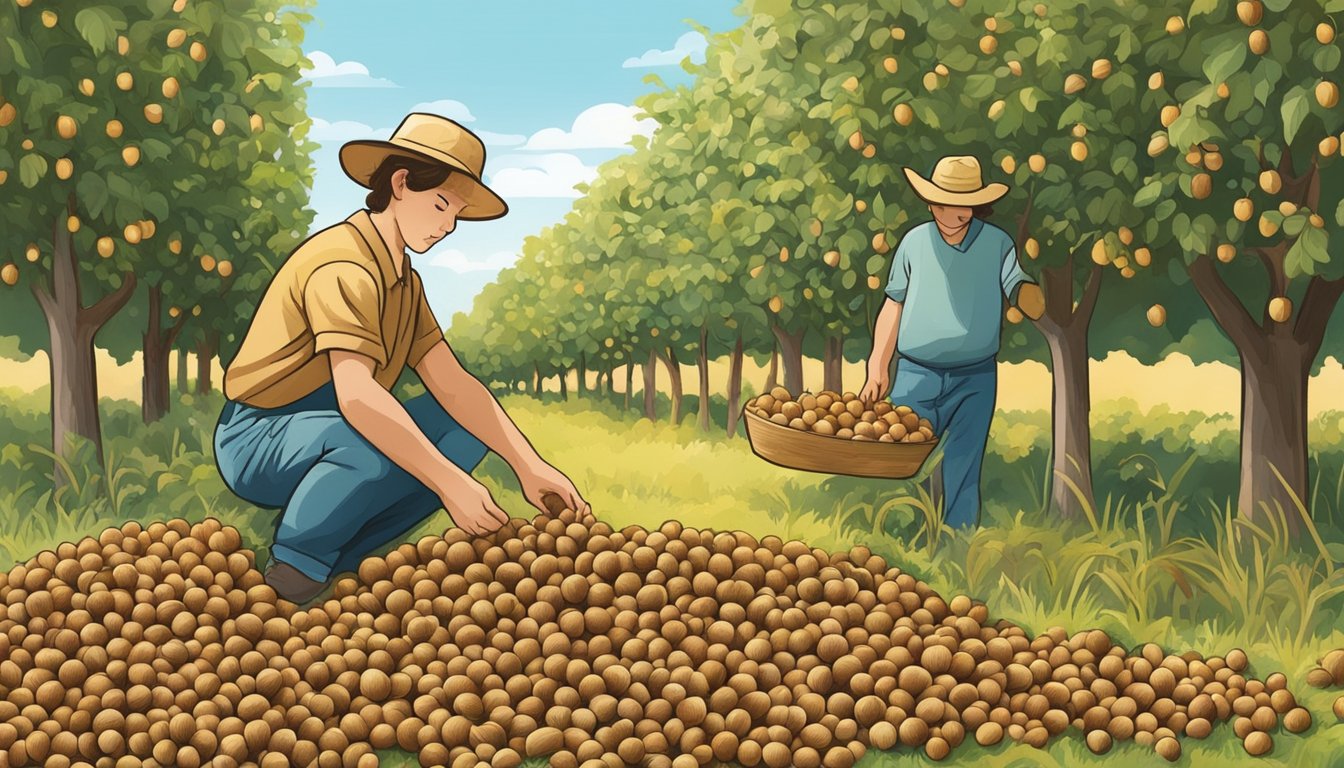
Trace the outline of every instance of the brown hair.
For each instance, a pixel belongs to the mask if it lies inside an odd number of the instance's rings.
[[[972,217],[984,220],[993,214],[993,206],[990,204],[984,204],[982,205],[974,206],[972,209]]]
[[[412,191],[423,191],[435,188],[441,185],[447,180],[454,170],[448,165],[427,160],[421,160],[394,154],[386,157],[372,174],[369,185],[371,190],[366,197],[366,205],[372,212],[380,212],[386,209],[392,197],[392,177],[397,170],[405,169],[409,172],[405,183]]]

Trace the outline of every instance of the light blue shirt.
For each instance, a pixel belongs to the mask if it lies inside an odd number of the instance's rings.
[[[1019,284],[1033,281],[1021,270],[1012,237],[1000,228],[973,217],[963,240],[956,247],[945,242],[933,220],[914,227],[901,239],[894,257],[885,293],[893,300],[904,304],[896,343],[899,354],[924,365],[952,367],[981,362],[996,355],[999,349],[1004,297],[1013,302]]]

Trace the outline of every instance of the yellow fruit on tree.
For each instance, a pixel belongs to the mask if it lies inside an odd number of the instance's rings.
[[[1242,0],[1236,4],[1236,12],[1239,19],[1245,26],[1254,26],[1260,23],[1263,17],[1263,7],[1260,0]]]
[[[1021,76],[1023,72],[1021,62],[1017,60],[1013,60],[1008,63],[1008,67],[1011,73],[1015,76]]]
[[[993,34],[988,34],[981,37],[979,41],[979,47],[982,53],[986,55],[991,55],[997,50],[998,44],[997,38]]]
[[[120,55],[124,56],[128,54],[130,50],[130,41],[124,34],[117,37],[117,50]]]
[[[1223,82],[1218,85],[1215,92],[1219,99],[1227,99],[1230,95],[1230,89],[1226,82]]]
[[[908,104],[903,103],[895,106],[893,110],[893,117],[896,123],[901,126],[908,126],[913,122],[914,116],[912,107]]]
[[[21,148],[27,151],[31,151],[34,147],[34,142],[30,139],[24,139],[21,143]]]
[[[804,299],[809,300],[813,298],[814,293],[810,287],[805,287],[802,292]]]
[[[1093,79],[1099,80],[1104,79],[1110,75],[1112,71],[1112,65],[1109,59],[1098,59],[1093,62],[1091,71]]]
[[[813,238],[819,238],[823,232],[823,226],[821,220],[813,218],[809,224],[809,230]]]
[[[1321,106],[1329,109],[1335,107],[1339,102],[1339,86],[1333,82],[1324,80],[1315,87],[1315,95],[1318,102]]]
[[[80,93],[87,97],[91,97],[94,94],[96,86],[93,80],[89,78],[83,78],[80,82],[79,87]]]
[[[1216,255],[1219,261],[1223,263],[1230,263],[1235,258],[1236,252],[1235,246],[1228,243],[1223,243],[1218,246],[1216,250]]]
[[[166,44],[171,48],[177,48],[184,44],[187,38],[187,32],[180,28],[175,28],[167,33]]]
[[[57,117],[56,126],[57,132],[61,139],[69,140],[76,136],[78,127],[76,121],[70,116],[61,115]]]
[[[1196,147],[1188,152],[1185,159],[1187,164],[1194,166],[1200,166],[1203,161],[1203,153]]]
[[[864,146],[864,137],[860,131],[855,131],[848,137],[848,143],[851,149],[858,150]]]
[[[44,10],[41,14],[41,22],[45,28],[54,28],[58,22],[58,16],[54,11],[48,10]]]
[[[1047,12],[1047,8],[1045,4],[1041,3],[1037,3],[1033,8],[1033,11],[1037,17],[1044,18]]]
[[[825,253],[823,257],[823,260],[826,265],[833,268],[838,267],[840,260],[840,253],[834,249]]]
[[[1211,152],[1206,154],[1203,159],[1204,165],[1208,170],[1216,172],[1222,168],[1223,164],[1223,156],[1218,152]]]
[[[1320,22],[1315,29],[1316,38],[1321,45],[1327,45],[1333,42],[1336,34],[1334,29],[1329,23]]]
[[[8,171],[4,169],[0,169],[0,187],[6,183],[8,176]]]
[[[1202,200],[1208,198],[1212,190],[1212,181],[1211,176],[1207,173],[1198,173],[1191,180],[1191,196],[1197,200]]]
[[[197,62],[203,62],[207,57],[207,50],[205,45],[198,41],[192,43],[189,49],[190,58]]]
[[[1028,166],[1033,173],[1039,173],[1043,172],[1046,166],[1046,160],[1044,156],[1038,153],[1031,155],[1028,159]]]
[[[146,239],[152,238],[156,232],[156,225],[154,221],[147,219],[135,223],[141,228],[142,238]]]
[[[181,313],[181,309],[177,306],[171,306],[168,310],[168,314],[170,318],[177,318]]]
[[[949,74],[949,70],[947,66],[940,63],[935,66],[934,71],[938,76],[943,77],[947,77]]]
[[[997,30],[998,23],[996,17],[990,16],[984,20],[984,26],[987,31],[993,32]]]
[[[123,148],[121,153],[123,160],[128,167],[133,167],[139,163],[141,156],[140,149],[132,144]]]
[[[758,265],[750,270],[749,274],[752,279],[758,278],[761,273],[763,269],[763,265]]]
[[[1119,269],[1123,269],[1129,265],[1129,258],[1125,256],[1121,256],[1114,259],[1112,263],[1113,266]]]
[[[1166,311],[1164,306],[1160,304],[1156,304],[1147,309],[1147,321],[1154,327],[1160,327],[1166,323]]]
[[[1019,324],[1023,321],[1024,317],[1023,313],[1015,306],[1009,306],[1005,313],[1005,319],[1010,323],[1015,324]]]
[[[865,212],[868,208],[866,201],[859,199],[854,201],[854,207],[857,213],[861,213]]]
[[[886,72],[893,74],[898,71],[898,61],[895,57],[889,56],[883,60],[883,66]]]
[[[119,138],[123,132],[123,125],[119,120],[114,119],[107,121],[106,128],[106,135],[111,138]]]
[[[1251,51],[1257,55],[1262,55],[1268,51],[1269,45],[1269,38],[1267,33],[1261,29],[1256,29],[1251,32],[1248,39],[1248,44]]]
[[[1152,255],[1150,250],[1146,247],[1140,247],[1134,251],[1134,255],[1135,263],[1141,267],[1150,267]]]
[[[1183,18],[1179,16],[1170,16],[1166,23],[1165,30],[1170,34],[1178,34],[1185,29],[1185,24]]]
[[[1085,125],[1080,123],[1074,125],[1071,131],[1071,135],[1081,139],[1087,135],[1087,129]]]
[[[1015,173],[1017,166],[1015,158],[1011,155],[1007,155],[1000,161],[1000,166],[1005,173],[1010,174]]]
[[[193,317],[199,317],[201,313],[202,309],[200,305],[196,305],[192,307],[191,313]],[[612,346],[612,339],[607,339],[608,344],[607,345],[608,347]]]
[[[1081,75],[1075,73],[1068,75],[1065,81],[1064,90],[1065,94],[1073,94],[1086,88],[1086,79]]]
[[[987,113],[988,118],[992,120],[997,120],[1006,112],[1006,103],[1004,100],[1000,99],[993,102],[990,106]]]
[[[1164,75],[1160,70],[1151,74],[1148,83],[1149,90],[1157,90],[1162,88],[1164,84]]]
[[[769,300],[768,305],[770,310],[775,313],[779,313],[782,309],[782,299],[778,296],[774,296]]]
[[[1278,296],[1271,299],[1268,305],[1268,313],[1271,319],[1279,323],[1287,322],[1291,316],[1293,308],[1292,302],[1288,297]]]
[[[874,235],[871,242],[873,249],[880,254],[884,254],[888,252],[890,248],[886,238],[886,231],[881,231]]]
[[[1131,229],[1125,226],[1122,226],[1118,229],[1117,234],[1122,244],[1128,246],[1133,242],[1133,233]]]
[[[180,13],[184,11],[187,5],[187,0],[175,0],[172,6],[172,10],[177,13]]]
[[[783,263],[788,261],[789,257],[789,249],[785,246],[786,247],[781,247],[779,255],[779,260]]]
[[[585,291],[585,287],[584,282],[580,281],[575,283],[573,287],[576,294],[582,295]]]
[[[1323,156],[1329,156],[1334,154],[1340,150],[1340,140],[1334,136],[1328,136],[1319,142],[1318,147],[1319,153]]]
[[[216,267],[217,272],[220,277],[226,278],[230,276],[233,270],[231,261],[227,260],[221,260]]]
[[[1147,148],[1147,152],[1150,156],[1155,157],[1165,152],[1169,147],[1169,141],[1166,134],[1158,134],[1151,139]]]
[[[115,81],[118,88],[124,91],[130,91],[134,86],[134,77],[130,72],[124,71],[117,74]]]
[[[166,99],[173,99],[180,93],[180,84],[176,77],[171,76],[164,79],[161,88],[161,92]]]
[[[40,251],[38,247],[35,243],[29,243],[25,250],[25,257],[28,262],[37,262],[40,257]]]
[[[1268,219],[1262,214],[1259,219],[1258,228],[1261,235],[1265,237],[1272,237],[1278,230],[1278,224]]]
[[[163,119],[163,110],[162,106],[156,103],[146,104],[143,111],[146,121],[152,124],[160,124]]]
[[[1074,160],[1080,162],[1086,160],[1088,153],[1088,149],[1087,145],[1083,140],[1075,141],[1071,144],[1070,153]]]
[[[1126,266],[1121,269],[1121,276],[1126,279],[1129,279],[1135,276],[1136,272],[1132,267]]]
[[[140,243],[142,239],[142,232],[140,227],[136,224],[127,224],[123,231],[124,239],[130,244],[134,245]]]
[[[175,255],[180,254],[182,249],[182,244],[180,239],[174,238],[168,242],[168,248],[171,253]]]
[[[79,231],[81,224],[80,220],[77,216],[71,215],[67,217],[67,228],[70,233],[76,233]]]
[[[938,79],[936,74],[932,72],[924,73],[922,80],[922,84],[925,90],[932,92],[938,87]]]
[[[11,124],[17,116],[17,108],[11,103],[5,102],[0,104],[0,127],[5,127]]]
[[[103,258],[109,258],[113,255],[115,248],[114,242],[111,237],[103,236],[97,239],[96,244],[96,248],[99,255]]]
[[[1298,208],[1296,204],[1289,201],[1284,201],[1279,204],[1278,209],[1279,212],[1282,216],[1287,217],[1291,216],[1297,212]]]
[[[858,90],[859,84],[859,79],[855,76],[852,75],[842,82],[842,88],[847,91],[852,93]]]
[[[55,163],[55,172],[58,179],[65,180],[70,178],[73,173],[73,162],[68,158],[63,158],[58,159]]]
[[[1254,205],[1252,200],[1248,197],[1244,197],[1239,199],[1234,203],[1233,210],[1234,217],[1239,221],[1246,222],[1250,220],[1254,213]]]
[[[896,40],[904,40],[906,36],[906,31],[901,27],[895,26],[891,28],[891,37]]]
[[[1161,109],[1160,116],[1161,125],[1165,128],[1170,127],[1179,117],[1181,113],[1179,106],[1175,105],[1166,105]]]
[[[881,286],[881,282],[878,276],[874,275],[870,275],[867,280],[867,285],[870,290],[878,290]]]
[[[1103,266],[1110,263],[1110,256],[1103,240],[1098,240],[1094,242],[1091,251],[1091,257],[1094,263]]]
[[[1038,258],[1040,251],[1039,242],[1034,238],[1028,237],[1024,244],[1024,249],[1029,258],[1034,259]]]
[[[1265,192],[1272,195],[1278,193],[1282,187],[1282,181],[1279,173],[1275,169],[1271,169],[1260,172],[1258,180],[1260,188]]]
[[[3,281],[6,285],[11,286],[15,285],[18,281],[19,273],[17,266],[12,263],[7,263],[0,270],[0,281]]]
[[[222,135],[226,129],[226,125],[224,119],[217,118],[212,122],[211,129],[214,134],[218,136]]]
[[[1309,221],[1312,226],[1318,229],[1324,228],[1325,222],[1323,218],[1318,214],[1313,213],[1309,217]]]

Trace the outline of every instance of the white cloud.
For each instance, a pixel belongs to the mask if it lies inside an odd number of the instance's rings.
[[[597,168],[585,165],[577,156],[567,153],[550,153],[539,155],[506,155],[490,162],[491,168],[498,169],[489,175],[489,186],[504,199],[530,197],[557,198],[578,198],[581,194],[573,188],[576,184],[593,182],[597,175]]]
[[[589,108],[580,113],[568,131],[561,128],[545,128],[533,134],[522,149],[531,150],[558,150],[625,147],[634,135],[652,135],[658,123],[651,118],[637,119],[636,115],[641,111],[638,107],[613,103],[602,103]]]
[[[522,144],[527,140],[526,136],[519,134],[503,134],[486,131],[474,131],[477,135],[487,146],[514,147]]]
[[[514,264],[517,259],[517,253],[510,251],[498,251],[482,258],[477,258],[457,249],[446,249],[437,251],[429,263],[429,267],[447,269],[460,274],[475,272],[497,272]]]
[[[449,118],[459,123],[474,122],[476,118],[465,104],[459,101],[450,99],[443,99],[429,102],[424,102],[414,105],[409,112],[420,112],[433,114]]]
[[[364,139],[386,139],[391,133],[391,129],[376,129],[366,124],[355,121],[338,121],[330,122],[320,118],[314,117],[310,131],[309,138],[320,143],[329,142],[341,142]]]
[[[308,53],[313,68],[302,70],[301,74],[309,79],[314,87],[375,88],[399,88],[400,86],[390,80],[372,77],[367,67],[358,61],[349,61],[337,62],[328,54],[322,51],[316,50]]]
[[[671,50],[650,49],[640,56],[626,59],[623,64],[623,68],[641,68],[671,66],[677,66],[688,56],[696,63],[703,63],[708,40],[700,33],[693,31],[681,35]]]

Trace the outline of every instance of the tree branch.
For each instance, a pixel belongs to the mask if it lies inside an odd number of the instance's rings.
[[[1078,307],[1074,312],[1074,316],[1081,319],[1085,326],[1089,323],[1098,299],[1103,277],[1103,267],[1093,264],[1089,271],[1087,281],[1080,299]]]
[[[1330,319],[1344,291],[1344,279],[1327,280],[1319,276],[1314,276],[1309,283],[1293,328],[1294,338],[1304,345],[1309,353],[1309,360],[1313,360],[1321,345]]]
[[[1018,218],[1018,234],[1016,242],[1020,245],[1024,244],[1028,234],[1028,226],[1030,216],[1033,210],[1034,202],[1034,194],[1035,184],[1030,188],[1027,202],[1024,211]]]
[[[122,283],[117,289],[105,295],[94,304],[80,310],[80,321],[91,325],[95,328],[100,328],[128,302],[137,284],[137,278],[133,272],[127,272],[122,274]]]
[[[1189,267],[1189,272],[1199,294],[1221,328],[1228,333],[1239,351],[1247,347],[1261,333],[1261,326],[1254,321],[1240,300],[1214,268],[1213,261],[1208,254],[1199,254]]]
[[[1285,243],[1281,242],[1271,247],[1254,247],[1249,250],[1257,256],[1265,270],[1267,278],[1271,287],[1271,296],[1280,296],[1285,295],[1287,288],[1287,278],[1284,266],[1284,257],[1288,248]]]
[[[174,324],[164,333],[164,342],[166,347],[171,348],[174,344],[178,336],[189,318],[189,314],[185,311],[180,313]]]

